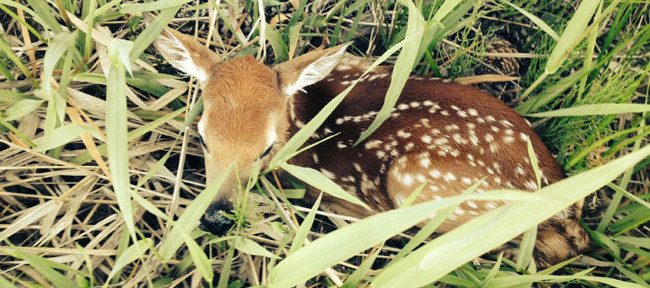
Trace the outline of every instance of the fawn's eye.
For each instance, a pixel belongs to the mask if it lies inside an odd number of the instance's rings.
[[[273,147],[273,144],[272,144],[261,154],[262,155],[258,158],[261,159],[268,155],[271,151]]]

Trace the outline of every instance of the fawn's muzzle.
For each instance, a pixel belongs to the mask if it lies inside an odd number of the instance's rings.
[[[233,207],[230,201],[224,200],[218,200],[210,205],[201,219],[199,227],[200,229],[218,236],[223,236],[233,227],[234,221],[225,216],[224,213],[232,213]]]

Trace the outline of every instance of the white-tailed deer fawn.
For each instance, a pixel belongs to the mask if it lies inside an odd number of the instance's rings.
[[[426,201],[459,194],[482,178],[487,178],[476,192],[507,188],[533,191],[539,188],[528,154],[527,139],[531,142],[538,159],[544,185],[563,179],[563,172],[543,143],[523,118],[497,99],[476,88],[451,82],[417,77],[409,79],[389,119],[373,134],[358,146],[352,145],[373,120],[381,106],[391,78],[389,67],[379,67],[364,77],[313,136],[313,142],[333,134],[339,135],[290,160],[294,164],[314,168],[366,203],[377,212],[399,207],[418,186],[427,183],[416,201]],[[167,28],[155,42],[158,51],[176,68],[198,79],[203,89],[204,112],[197,128],[203,142],[207,181],[214,179],[236,159],[238,170],[227,178],[212,209],[203,220],[213,229],[222,230],[225,218],[215,217],[216,210],[230,207],[232,192],[239,181],[235,177],[248,178],[251,165],[257,161],[264,163],[297,131],[325,105],[361,75],[368,66],[359,58],[346,54],[346,45],[311,52],[273,67],[264,66],[251,56],[224,62],[214,53],[188,36]],[[540,225],[536,247],[536,260],[541,265],[547,265],[577,254],[590,242],[584,230],[578,224],[582,203],[578,203]],[[457,208],[438,230],[445,232],[501,204],[497,202],[478,202],[468,201]],[[337,213],[361,217],[367,216],[367,210],[337,199],[326,199],[322,205]]]

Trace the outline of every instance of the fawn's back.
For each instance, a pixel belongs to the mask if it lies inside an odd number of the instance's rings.
[[[522,117],[498,100],[476,88],[439,80],[413,78],[408,81],[389,119],[365,141],[355,147],[354,143],[376,117],[390,82],[390,67],[378,67],[363,78],[309,141],[313,142],[331,135],[336,136],[291,159],[294,164],[315,168],[372,207],[372,212],[337,199],[326,199],[323,206],[341,214],[363,217],[373,213],[398,207],[420,186],[425,186],[415,201],[420,202],[456,195],[483,179],[476,192],[483,193],[492,189],[519,189],[532,191],[539,188],[528,152],[527,143],[531,143],[540,167],[543,186],[563,178],[561,169],[536,134]],[[190,37],[168,29],[154,42],[157,48],[173,66],[197,78],[203,88],[204,111],[198,127],[205,156],[206,183],[215,179],[234,161],[238,169],[227,176],[214,206],[201,221],[218,230],[227,229],[226,218],[217,216],[218,211],[232,209],[232,202],[238,183],[245,183],[254,164],[264,165],[279,148],[333,98],[359,78],[368,65],[358,58],[345,54],[346,45],[311,52],[273,67],[262,65],[250,56],[225,62]],[[540,263],[553,263],[577,253],[587,245],[588,239],[576,221],[580,214],[581,202],[542,224],[538,236],[537,253]],[[497,202],[468,201],[457,208],[440,228],[443,233],[501,204]]]
[[[383,103],[383,98],[390,83],[390,72],[385,66],[364,76],[313,137],[312,142],[337,133],[338,135],[293,160],[296,164],[313,167],[341,185],[346,190],[355,194],[377,211],[398,208],[421,184],[426,184],[416,201],[423,201],[456,195],[485,178],[477,190],[478,194],[493,189],[537,190],[538,186],[526,142],[530,140],[540,164],[542,184],[548,184],[564,177],[560,167],[526,121],[514,111],[497,99],[476,88],[442,80],[410,77],[389,119],[367,139],[355,148],[353,144],[374,119]],[[355,57],[347,55],[324,80],[308,87],[293,99],[294,117],[290,133],[297,131],[301,124],[311,119],[320,109],[361,75],[366,67]],[[500,204],[495,202],[470,202],[461,205],[442,227],[445,231]],[[353,209],[358,212],[366,213],[364,209]]]

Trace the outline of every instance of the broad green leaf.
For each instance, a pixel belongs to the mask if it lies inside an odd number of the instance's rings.
[[[239,237],[235,239],[234,244],[235,248],[241,252],[251,255],[263,256],[268,258],[279,259],[279,257],[273,254],[256,242],[250,239],[243,237]]]
[[[0,287],[9,288],[16,288],[16,286],[5,278],[0,275]]]
[[[106,127],[108,162],[112,178],[113,189],[115,193],[120,211],[133,241],[136,241],[135,227],[134,222],[131,198],[128,149],[127,107],[126,98],[126,86],[125,71],[126,64],[122,62],[124,59],[118,55],[125,54],[119,50],[132,48],[128,45],[121,46],[125,42],[113,40],[109,48],[110,65],[107,82],[106,105]]]
[[[75,124],[66,124],[68,125],[61,126],[53,130],[51,134],[42,137],[38,139],[33,141],[37,146],[34,150],[36,152],[41,152],[49,150],[66,144],[79,137],[83,133],[89,133],[97,138],[101,137],[98,132],[94,129],[87,126],[83,126]]]
[[[149,239],[143,239],[138,241],[134,244],[130,246],[120,254],[115,263],[103,287],[107,287],[111,280],[115,275],[119,271],[123,269],[127,265],[136,260],[142,257],[147,250],[153,246],[153,240]]]
[[[459,227],[437,238],[381,272],[375,279],[373,283],[376,287],[418,287],[435,281],[470,260],[497,247],[564,209],[599,188],[610,182],[622,173],[650,155],[650,145],[642,149],[612,161],[604,165],[544,187],[534,194],[545,198],[535,202],[522,202],[506,204],[470,221]]]
[[[289,287],[294,286],[320,273],[328,267],[345,260],[364,250],[376,245],[430,217],[450,207],[458,205],[466,200],[486,201],[493,200],[520,201],[538,202],[543,200],[538,196],[530,193],[501,190],[479,195],[465,195],[445,198],[441,200],[424,203],[405,208],[379,213],[339,229],[324,236],[288,256],[274,267],[269,275],[269,287]],[[392,287],[402,287],[398,285]]]
[[[442,210],[438,213],[421,228],[413,237],[394,257],[390,264],[395,263],[410,253],[427,240],[438,228],[444,221],[457,207],[457,205],[454,205]],[[468,195],[474,192],[485,180],[485,177],[479,181],[468,188],[461,195]]]
[[[22,100],[31,99],[33,100],[33,97],[28,96],[22,93],[7,90],[3,89],[0,89],[0,102],[3,102],[11,104],[15,104]]]
[[[165,262],[172,258],[183,243],[183,239],[180,233],[185,233],[187,234],[195,228],[203,215],[218,193],[221,186],[228,175],[230,173],[235,162],[232,162],[228,168],[223,171],[219,177],[208,185],[186,208],[178,220],[173,224],[173,227],[163,240],[159,250],[162,258]]]
[[[309,185],[326,193],[334,197],[339,198],[366,208],[366,209],[371,210],[367,205],[360,200],[344,190],[333,181],[318,171],[311,168],[292,165],[287,163],[284,163],[279,166],[293,176]]]
[[[5,111],[6,113],[6,121],[12,121],[18,119],[30,113],[40,107],[45,100],[24,99],[20,101],[13,105]]]

